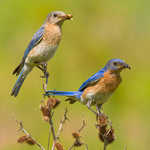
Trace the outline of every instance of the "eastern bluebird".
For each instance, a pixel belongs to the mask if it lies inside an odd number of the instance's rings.
[[[61,91],[46,91],[46,94],[47,96],[52,95],[67,96],[69,98],[66,100],[70,101],[71,104],[77,101],[78,101],[84,104],[91,110],[91,108],[89,108],[93,105],[96,105],[97,110],[100,114],[100,109],[102,105],[103,104],[104,104],[120,84],[121,80],[120,72],[124,69],[126,68],[130,69],[130,66],[120,59],[112,59],[107,62],[107,64],[102,69],[92,76],[86,81],[82,84],[78,90],[79,91],[72,91],[74,92],[68,91],[69,92]]]
[[[62,34],[61,29],[61,27],[64,21],[72,18],[72,15],[70,14],[65,14],[64,12],[60,11],[55,11],[48,14],[48,15],[44,23],[40,28],[34,35],[27,48],[24,53],[24,55],[21,61],[21,62],[13,72],[13,74],[19,75],[19,76],[12,90],[11,95],[16,97],[25,79],[30,72],[33,68],[35,66],[37,67],[44,72],[45,76],[49,75],[48,74],[46,67],[47,65],[47,61],[51,59],[55,53],[56,50],[60,42]]]

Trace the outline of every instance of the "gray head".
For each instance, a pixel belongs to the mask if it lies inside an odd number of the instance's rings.
[[[70,14],[65,14],[64,12],[60,11],[54,11],[50,13],[49,13],[46,19],[46,23],[47,22],[51,24],[56,24],[60,25],[66,20],[70,20],[73,16]]]
[[[132,68],[126,63],[122,60],[120,59],[112,59],[108,61],[105,67],[106,67],[106,69],[111,71],[118,72],[122,71],[122,70],[127,68],[130,69]]]

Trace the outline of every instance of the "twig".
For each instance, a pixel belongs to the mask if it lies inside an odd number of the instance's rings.
[[[88,150],[88,145],[87,144],[80,141],[80,136],[81,138],[80,133],[84,128],[86,125],[86,123],[84,119],[82,125],[78,131],[79,132],[76,132],[72,133],[72,134],[75,139],[74,143],[73,143],[69,149],[70,150],[71,150],[75,147],[83,146],[84,145],[85,146],[85,150]]]
[[[41,150],[45,150],[45,148],[38,142],[29,134],[27,130],[24,129],[23,124],[22,122],[18,122],[16,119],[17,125],[18,123],[20,127],[19,130],[21,131],[26,135],[32,139],[35,143]]]
[[[127,145],[125,145],[124,150],[127,150]]]
[[[54,112],[50,111],[49,118],[49,122],[50,128],[49,132],[48,145],[48,150],[49,150],[50,140],[50,134],[52,133],[54,143],[56,143],[57,138],[56,137],[55,131],[52,119]]]
[[[60,122],[59,128],[58,129],[56,138],[58,139],[62,130],[63,130],[63,126],[67,119],[68,120],[69,120],[67,116],[68,111],[66,107],[63,118]]]
[[[104,140],[104,146],[103,150],[106,150],[107,146],[107,144]]]
[[[54,138],[55,137],[55,133],[53,125],[52,118],[54,114],[55,113],[50,111],[49,118],[49,122],[50,126],[49,130],[48,143],[47,150],[49,150],[50,143],[50,139],[51,131]],[[53,131],[52,132],[52,130],[53,130]]]
[[[47,150],[49,150],[50,142],[51,129],[50,127],[49,130],[48,141]]]
[[[60,123],[57,133],[56,140],[59,139],[60,134],[63,128],[63,126],[67,119],[68,120],[69,120],[67,116],[68,111],[66,107],[63,118],[60,122]],[[52,150],[54,150],[55,146],[55,143],[56,141],[53,142]]]
[[[81,144],[85,146],[85,150],[88,150],[88,145],[84,143]],[[74,144],[68,149],[71,150],[76,146]]]
[[[84,144],[85,146],[85,150],[88,150],[88,146],[85,142]]]
[[[78,131],[79,133],[83,130],[86,125],[86,123],[84,119],[81,127]]]
[[[74,148],[74,144],[69,148],[69,150],[73,150],[71,149]]]

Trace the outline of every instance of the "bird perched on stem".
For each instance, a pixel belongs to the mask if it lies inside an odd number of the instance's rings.
[[[54,95],[62,96],[66,96],[69,98],[66,100],[70,101],[71,104],[77,101],[78,101],[86,105],[89,109],[95,113],[97,113],[91,109],[92,104],[93,105],[97,105],[96,106],[98,113],[100,113],[100,109],[102,105],[103,104],[104,104],[113,93],[119,85],[121,81],[121,78],[120,73],[122,70],[127,68],[130,69],[130,66],[120,59],[110,59],[102,69],[92,76],[86,81],[84,82],[78,90],[78,91],[55,91],[46,91],[45,95],[47,96]]]
[[[20,75],[19,76],[12,90],[11,95],[16,97],[24,81],[27,76],[35,66],[39,68],[44,74],[45,79],[46,77],[46,85],[48,82],[48,78],[49,74],[47,71],[47,61],[51,59],[55,53],[56,50],[61,40],[62,33],[61,30],[62,25],[65,20],[68,20],[72,18],[72,15],[70,14],[65,14],[64,12],[60,11],[56,11],[49,13],[44,23],[40,28],[34,35],[27,48],[24,53],[24,55],[20,63],[17,67],[13,72],[13,74],[18,75]]]

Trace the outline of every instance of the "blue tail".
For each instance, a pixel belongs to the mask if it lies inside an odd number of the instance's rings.
[[[52,90],[54,91],[46,91],[46,95],[45,93],[46,96],[52,95],[65,96],[69,97],[73,97],[77,99],[81,99],[80,98],[82,94],[82,92],[78,91],[72,91],[74,92],[70,91],[58,91]]]
[[[11,95],[12,96],[16,97],[17,96],[22,85],[24,81],[26,76],[22,73],[24,73],[24,69],[23,68],[14,86],[12,90]]]

